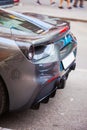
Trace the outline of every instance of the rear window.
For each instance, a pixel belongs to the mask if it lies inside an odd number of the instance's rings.
[[[41,28],[32,23],[20,18],[8,13],[4,12],[0,12],[0,24],[7,28],[18,30],[29,33],[30,33],[34,34],[32,33],[39,34],[45,31]]]

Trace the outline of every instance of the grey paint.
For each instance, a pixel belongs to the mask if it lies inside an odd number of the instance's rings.
[[[66,21],[56,22],[56,24],[47,23],[43,25],[43,22],[39,21],[41,20],[37,20],[36,23],[34,18],[32,18],[32,23],[36,25],[37,21],[41,22],[40,23],[40,27],[42,23],[44,29],[45,30],[43,34],[33,35],[35,36],[30,35],[25,32],[22,32],[14,31],[14,29],[10,28],[5,28],[4,26],[0,25],[0,74],[2,77],[6,85],[8,92],[9,96],[10,108],[8,109],[13,110],[15,110],[24,106],[27,104],[28,104],[29,108],[35,100],[36,96],[37,97],[41,90],[47,86],[49,87],[50,84],[46,82],[50,79],[55,76],[61,76],[60,65],[60,61],[59,52],[60,47],[59,43],[57,44],[54,43],[57,41],[58,41],[67,34],[71,32],[67,31],[66,30],[66,34],[60,34],[59,36],[59,28],[57,27],[69,25]],[[40,47],[45,45],[45,49],[43,51],[44,55],[46,50],[47,56],[45,57],[43,57],[42,51],[41,54],[42,58],[38,60],[34,61],[35,60],[30,60],[25,56],[21,50],[22,49],[25,47],[25,49],[29,49],[31,46],[32,45],[35,49],[37,46]],[[27,21],[30,21],[31,17],[32,16],[26,16],[11,12],[11,14],[15,14],[14,15],[27,20]],[[46,49],[47,47],[52,48],[51,51],[52,52],[49,52],[49,48],[47,51]],[[63,49],[64,46],[64,43],[60,45]],[[7,13],[5,10],[0,10],[1,11],[5,13]],[[52,89],[54,86],[54,82],[51,86]],[[46,29],[48,24],[50,28]],[[48,92],[46,93],[49,93],[49,90],[47,90]],[[60,21],[59,19],[56,21]],[[73,45],[73,49],[75,49],[74,47]],[[37,56],[36,51],[35,54]],[[74,42],[76,42],[75,39]],[[10,13],[9,11],[7,12]],[[39,22],[38,25],[39,27]],[[43,91],[42,94],[43,96]]]

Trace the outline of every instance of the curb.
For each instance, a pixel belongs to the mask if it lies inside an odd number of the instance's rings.
[[[48,15],[50,16],[62,19],[63,20],[67,20],[71,21],[82,22],[87,23],[87,20],[79,19],[74,18],[62,17],[58,17],[60,16],[56,17],[58,16]],[[32,13],[30,12],[25,12],[27,11],[23,12],[20,11],[20,13],[27,14],[28,13]],[[45,14],[35,13],[39,15],[44,15],[49,16]],[[33,13],[34,13],[34,12],[33,11]]]
[[[22,2],[19,6],[15,6],[11,8],[8,9],[22,13],[28,13],[26,12],[31,13],[35,13],[43,15],[49,15],[50,16],[59,18],[65,20],[74,21],[87,23],[87,15],[85,14],[87,10],[87,8],[83,8],[85,9],[80,11],[78,8],[78,10],[74,9],[70,11],[70,14],[66,9],[65,11],[67,12],[63,12],[63,10],[59,10],[61,9],[57,10],[57,8],[58,7],[53,8],[53,7],[43,5],[41,6],[36,5],[31,3],[26,5],[25,3],[24,6]],[[81,13],[81,18],[79,15],[78,17],[79,13]],[[61,12],[63,14],[62,16],[61,14]],[[58,11],[58,14],[59,13],[58,15],[57,12]],[[75,16],[74,14],[75,12]]]
[[[66,18],[62,17],[57,17],[63,20],[67,20],[72,21],[82,22],[87,23],[87,20],[77,19],[73,18],[69,18],[65,17]]]

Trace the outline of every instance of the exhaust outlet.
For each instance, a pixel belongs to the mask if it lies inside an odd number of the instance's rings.
[[[70,70],[75,70],[76,66],[76,63],[72,63],[74,64],[70,67]]]
[[[65,86],[66,81],[67,77],[65,76],[61,77],[63,78],[58,78],[56,82],[57,89],[63,89]]]
[[[60,83],[58,87],[58,89],[64,89],[66,82],[66,77],[63,77],[60,81]]]
[[[57,87],[57,89],[60,84],[61,78],[59,78],[61,77],[57,78],[56,83],[55,83]]]

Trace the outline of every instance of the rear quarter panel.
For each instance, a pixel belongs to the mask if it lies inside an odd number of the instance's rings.
[[[3,39],[0,35],[0,74],[2,77],[6,85],[9,95],[10,106],[10,110],[17,109],[23,106],[27,103],[29,102],[28,106],[29,105],[30,107],[30,105],[33,101],[39,90],[39,88],[37,88],[37,83],[35,79],[35,65],[34,65],[26,59],[17,45],[14,40],[11,39],[11,37],[7,38],[3,37]]]

